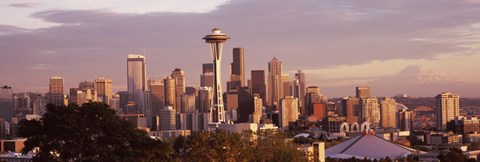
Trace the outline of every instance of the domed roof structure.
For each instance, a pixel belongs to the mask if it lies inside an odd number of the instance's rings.
[[[387,157],[387,156],[393,159],[400,157],[406,157],[411,154],[417,152],[417,150],[393,143],[377,136],[369,133],[365,133],[365,134],[355,137],[349,140],[329,148],[325,152],[326,157],[347,159],[353,157],[362,157],[370,159],[379,159]]]

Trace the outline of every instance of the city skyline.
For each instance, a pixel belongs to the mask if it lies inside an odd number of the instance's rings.
[[[305,73],[308,86],[319,86],[322,94],[332,97],[354,96],[352,89],[356,86],[371,86],[373,95],[382,96],[392,96],[399,92],[415,96],[433,96],[444,91],[451,91],[466,97],[479,97],[478,93],[467,86],[454,89],[434,87],[428,90],[424,94],[385,88],[374,80],[388,84],[392,79],[397,80],[403,70],[418,64],[417,72],[426,72],[430,78],[439,78],[444,83],[454,82],[465,83],[478,87],[480,81],[480,77],[471,74],[471,69],[480,68],[474,61],[480,59],[477,49],[478,44],[479,19],[471,16],[479,12],[478,3],[471,1],[446,1],[357,3],[353,1],[331,2],[306,2],[267,1],[263,2],[249,1],[210,2],[204,9],[188,9],[172,11],[161,9],[132,9],[127,12],[116,6],[105,7],[103,2],[99,7],[74,7],[69,3],[56,4],[51,1],[46,1],[42,4],[17,3],[8,1],[0,5],[6,15],[19,16],[18,11],[35,13],[27,24],[1,20],[0,31],[0,47],[3,57],[0,61],[0,83],[12,87],[15,92],[48,92],[48,79],[53,76],[62,76],[65,80],[65,88],[75,87],[79,82],[104,77],[112,80],[114,91],[126,90],[124,59],[129,53],[146,54],[148,70],[146,76],[165,78],[174,68],[182,68],[185,72],[187,86],[198,86],[202,63],[209,63],[208,48],[197,41],[205,32],[214,27],[220,27],[235,39],[225,46],[222,67],[222,80],[228,81],[228,65],[232,59],[232,48],[243,47],[245,51],[245,78],[248,79],[251,70],[267,70],[267,62],[275,56],[283,62],[284,71],[293,79],[296,71],[301,70]],[[33,20],[53,23],[57,25],[41,25]],[[260,15],[252,21],[247,18],[253,15]],[[195,56],[196,59],[183,59]],[[206,22],[197,22],[199,18]],[[193,21],[198,23],[188,26]],[[136,3],[140,6],[148,4]]]

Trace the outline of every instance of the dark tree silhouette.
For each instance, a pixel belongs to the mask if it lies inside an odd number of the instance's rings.
[[[173,157],[174,153],[170,145],[161,141],[150,138],[147,133],[138,129],[131,123],[118,117],[113,110],[109,109],[107,104],[96,102],[89,102],[80,106],[72,104],[67,107],[57,106],[50,104],[46,107],[47,112],[42,117],[40,121],[34,120],[23,120],[19,122],[19,136],[27,138],[23,152],[26,153],[38,147],[37,155],[32,159],[35,161],[170,161]]]

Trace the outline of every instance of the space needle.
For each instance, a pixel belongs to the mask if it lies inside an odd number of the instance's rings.
[[[209,121],[209,126],[214,126],[221,123],[225,121],[225,116],[222,96],[221,85],[221,60],[223,44],[230,38],[225,34],[221,33],[221,30],[217,28],[213,28],[211,34],[207,35],[203,38],[205,42],[210,44],[210,50],[212,55],[214,72],[213,103],[212,107],[210,108],[211,118]]]

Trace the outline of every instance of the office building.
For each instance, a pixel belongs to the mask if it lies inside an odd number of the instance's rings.
[[[197,109],[199,113],[210,113],[210,108],[212,107],[213,101],[213,89],[210,87],[200,87],[198,92],[198,96]]]
[[[240,87],[246,86],[245,85],[245,81],[244,62],[244,49],[239,47],[235,48],[233,48],[233,61],[231,64],[231,75],[230,80],[233,81],[240,81]]]
[[[316,86],[310,86],[306,88],[305,103],[305,107],[302,114],[302,109],[301,111],[301,115],[304,116],[308,116],[312,115],[314,111],[313,108],[313,104],[316,103],[325,103],[326,105],[326,98],[322,95],[320,93],[320,89]]]
[[[6,121],[10,121],[13,115],[14,102],[13,97],[13,91],[12,87],[7,86],[3,86],[1,87],[0,88],[0,118],[2,118],[6,120]]]
[[[282,83],[282,94],[281,98],[285,97],[286,96],[293,96],[292,87],[292,81],[290,79],[288,74],[283,74],[281,75]]]
[[[459,110],[460,109],[459,102],[460,97],[457,95],[453,93],[449,92],[443,92],[445,93],[438,94],[436,97],[436,116],[437,130],[446,130],[446,123],[452,120],[456,117],[460,115]]]
[[[55,76],[51,78],[50,77],[49,91],[48,95],[49,103],[53,104],[57,106],[64,106],[64,79],[61,77]]]
[[[298,70],[295,74],[295,78],[292,84],[293,88],[292,89],[293,96],[299,99],[299,109],[302,111],[301,114],[304,114],[305,101],[306,87],[306,80],[305,73],[304,73],[300,70]]]
[[[283,95],[283,91],[282,70],[282,62],[280,61],[275,57],[268,63],[268,86],[267,91],[268,89],[267,96],[268,96],[267,103],[268,106],[273,109],[278,110],[277,104]]]
[[[202,66],[202,74],[200,76],[200,87],[212,87],[213,89],[214,78],[213,67],[213,63],[204,63]]]
[[[327,108],[325,103],[313,103],[311,104],[312,110],[313,110],[311,115],[307,118],[310,120],[317,121],[321,121],[328,116],[327,113]]]
[[[253,95],[256,94],[260,95],[259,96],[263,101],[263,105],[266,105],[266,100],[267,100],[266,96],[266,92],[265,75],[265,71],[263,70],[252,70],[251,73],[251,84],[250,88],[251,92],[249,92]]]
[[[95,86],[95,82],[87,81],[82,81],[84,82],[79,82],[79,88],[80,90],[84,90],[89,89],[94,90]]]
[[[174,108],[176,103],[175,98],[175,87],[176,89],[175,80],[171,77],[170,76],[165,79],[164,80],[164,88],[165,102],[165,106],[172,106],[170,107]]]
[[[249,93],[248,93],[246,89],[240,89],[240,91],[238,93],[238,97],[237,101],[238,106],[236,120],[239,123],[245,123],[250,122],[249,117],[250,116],[254,114],[255,110],[255,100],[254,96]]]
[[[356,123],[360,123],[358,119],[359,119],[359,99],[355,97],[346,97],[342,99],[342,104],[343,114],[340,115],[347,117],[346,118],[347,123],[351,124]]]
[[[356,97],[359,98],[367,98],[371,97],[370,94],[370,87],[366,86],[358,86],[360,87],[356,87]]]
[[[93,102],[98,101],[97,95],[98,95],[96,91],[93,89],[83,89],[85,90],[78,89],[76,93],[76,101],[74,103],[78,105],[81,105],[87,102]]]
[[[129,101],[134,101],[140,108],[144,104],[142,100],[144,91],[148,90],[146,72],[146,60],[145,56],[133,54],[129,54],[127,60],[127,86],[129,94]],[[141,112],[144,113],[146,112]]]
[[[160,110],[160,130],[176,130],[176,110],[175,110],[171,107],[165,107],[165,108]]]
[[[163,108],[165,105],[165,87],[163,81],[163,79],[158,79],[150,78],[149,81],[149,86],[151,97],[151,101],[152,117],[158,116],[159,114],[159,110]]]
[[[380,121],[380,126],[383,128],[396,128],[397,126],[397,122],[396,124],[397,118],[396,120],[397,110],[397,105],[396,101],[393,98],[387,97],[385,99],[381,101],[380,106]]]
[[[98,96],[98,99],[103,102],[111,106],[110,104],[110,100],[113,96],[112,87],[112,80],[108,79],[102,77],[102,78],[95,79],[95,86],[94,86]]]
[[[179,68],[177,68],[173,70],[171,74],[172,79],[175,81],[175,103],[173,108],[176,109],[177,113],[180,113],[183,108],[181,106],[181,96],[185,93],[186,89],[185,80],[186,82],[184,71]]]

